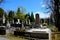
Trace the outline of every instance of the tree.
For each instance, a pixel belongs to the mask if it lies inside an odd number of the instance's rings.
[[[21,12],[19,7],[17,11],[15,18],[16,16],[16,19],[24,20],[25,19],[25,15],[22,13]]]
[[[4,17],[5,15],[6,22],[6,24],[8,20],[8,16],[6,12],[5,11]]]
[[[25,15],[25,19],[29,21],[30,20],[31,22],[31,17],[29,12]]]
[[[20,12],[24,14],[26,13],[26,9],[22,6],[20,6]]]
[[[2,20],[4,13],[5,15],[5,11],[1,8],[0,9],[0,25],[2,25],[2,21],[3,19]]]
[[[34,22],[35,21],[34,18],[33,12],[31,12],[31,22]]]
[[[20,19],[20,9],[19,7],[16,14],[16,18],[19,19]]]
[[[8,17],[9,21],[12,21],[14,18],[14,11],[9,11]]]
[[[58,0],[51,0],[51,2],[50,0],[51,4],[47,6],[49,7],[46,9],[51,9],[52,13],[53,12],[55,23],[55,25],[58,29],[60,32],[60,14],[59,10],[60,6],[59,8],[60,4],[60,1]]]
[[[1,7],[0,10],[0,17],[1,19],[4,13],[5,13],[3,9]]]
[[[2,22],[2,18],[5,12],[4,11],[1,7],[0,10],[0,25]]]
[[[54,18],[54,14],[52,12],[50,15],[49,23],[52,25],[54,25],[54,21],[55,23]]]
[[[53,7],[54,11],[53,10],[54,14],[55,25],[58,29],[60,32],[60,18],[59,7],[59,0],[52,0],[56,3],[54,3],[54,9]]]
[[[5,0],[0,0],[0,4],[2,4],[4,1]]]

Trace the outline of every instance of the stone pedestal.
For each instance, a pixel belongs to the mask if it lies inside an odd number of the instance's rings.
[[[43,34],[48,34],[48,39],[47,40],[53,40],[51,39],[51,30],[49,28],[46,28],[46,29],[41,29],[41,28],[33,28],[33,29],[26,30],[26,32],[34,33],[34,35],[36,35],[38,38],[40,36],[46,37]],[[42,34],[42,33],[44,33]],[[38,35],[38,36],[37,36]]]

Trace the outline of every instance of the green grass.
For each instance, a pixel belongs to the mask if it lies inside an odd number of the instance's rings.
[[[17,37],[13,35],[9,34],[7,35],[0,35],[0,37],[9,38],[7,39],[14,40],[28,40],[23,37],[18,37],[20,36]]]
[[[54,34],[52,34],[52,40],[60,40],[60,32],[57,33],[56,32]],[[56,33],[56,34],[55,34]]]
[[[48,28],[50,28],[52,32],[53,31],[54,31],[55,26],[50,24],[49,26],[48,24]]]
[[[25,39],[24,37],[18,37],[20,36],[15,37],[15,36],[11,34],[6,34],[8,35],[0,35],[0,37],[9,38],[7,39],[14,40],[27,40],[29,39]],[[60,40],[60,34],[55,34],[53,35],[52,33],[52,40]],[[54,33],[55,33],[55,32],[54,31]]]

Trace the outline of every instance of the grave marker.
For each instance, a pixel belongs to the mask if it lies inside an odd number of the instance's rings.
[[[36,27],[40,27],[40,18],[38,12],[36,15],[35,25]]]

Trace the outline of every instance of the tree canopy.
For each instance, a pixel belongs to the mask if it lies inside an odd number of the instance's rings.
[[[4,1],[5,0],[0,0],[0,4],[2,4]]]
[[[59,13],[60,7],[59,8],[60,4],[60,1],[58,0],[50,0],[51,4],[48,4],[48,8],[46,9],[52,9],[49,11],[52,11],[55,23],[55,25],[58,29],[60,32],[60,11]]]
[[[31,12],[31,22],[34,22],[35,21],[34,18],[33,12]]]
[[[4,11],[1,7],[0,9],[0,17],[2,17],[5,12]]]
[[[9,11],[8,17],[10,22],[11,21],[13,20],[15,15],[14,16],[14,11]]]
[[[18,8],[17,12],[15,17],[18,19],[24,20],[25,19],[25,15],[22,13],[21,12],[20,8]]]

